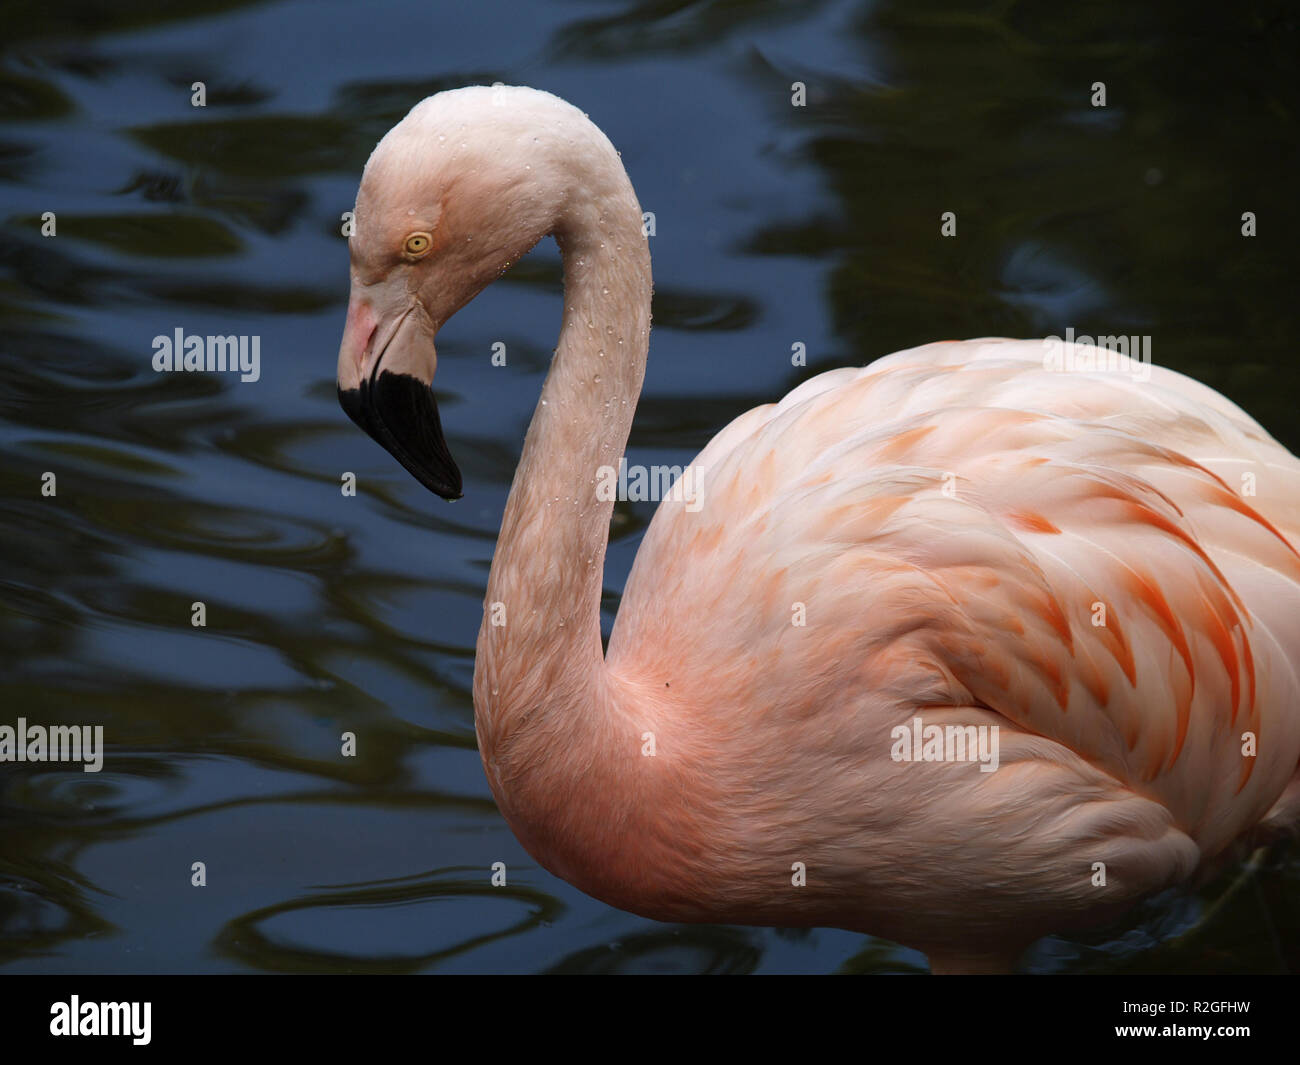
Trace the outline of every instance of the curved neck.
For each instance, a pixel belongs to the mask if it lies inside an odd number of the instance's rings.
[[[583,197],[566,205],[553,230],[564,260],[564,315],[555,357],[530,424],[505,511],[489,580],[476,657],[474,699],[480,748],[492,788],[504,810],[503,779],[517,787],[524,772],[544,760],[544,745],[560,744],[592,753],[610,706],[600,627],[603,568],[613,502],[597,498],[598,468],[617,465],[628,438],[647,356],[651,295],[650,259],[638,202],[615,151],[602,136],[600,150],[576,183]]]

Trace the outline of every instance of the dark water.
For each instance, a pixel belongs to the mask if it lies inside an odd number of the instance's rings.
[[[1154,357],[1226,392],[1296,450],[1297,28],[1282,4],[1226,4],[1191,16],[1180,6],[1027,3],[602,2],[50,2],[8,4],[1,73],[0,404],[0,722],[102,723],[109,752],[102,772],[0,762],[0,966],[9,971],[921,971],[919,954],[847,933],[658,926],[591,901],[536,867],[498,817],[476,755],[469,688],[482,593],[505,495],[560,321],[559,256],[548,244],[453,320],[439,337],[442,420],[466,475],[466,500],[452,507],[431,496],[342,415],[332,380],[347,291],[347,253],[338,228],[372,144],[420,98],[443,87],[498,80],[550,89],[584,108],[620,148],[645,209],[655,212],[656,329],[629,461],[682,464],[733,416],[817,372],[937,338],[1077,332],[1152,335]],[[1294,849],[1152,904],[1084,941],[1044,940],[1022,961],[1029,971],[1295,971],[1300,965],[1300,859]],[[152,337],[185,332],[261,336],[261,380],[151,371]],[[606,575],[610,619],[652,505],[619,504]],[[510,371],[490,368],[493,342],[508,344]],[[957,214],[958,238],[939,238],[940,213]],[[508,864],[509,887],[488,886],[492,862]],[[341,732],[360,737],[358,757],[339,757]],[[340,495],[342,470],[361,478],[356,499]],[[1240,236],[1242,211],[1257,213],[1258,237]],[[1089,105],[1093,82],[1107,83],[1108,107]],[[807,345],[808,368],[790,366],[792,343]],[[207,887],[190,886],[192,862],[206,862]],[[790,106],[794,80],[807,83],[807,107]],[[190,625],[192,602],[206,603],[207,628]],[[207,83],[208,107],[189,104],[196,80]],[[57,473],[57,497],[40,495],[43,472]],[[40,235],[44,211],[56,212],[57,236]]]

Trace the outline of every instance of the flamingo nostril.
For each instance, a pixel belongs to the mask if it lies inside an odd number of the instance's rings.
[[[378,327],[376,323],[366,335],[365,340],[358,357],[357,367],[360,377],[368,376],[368,369],[373,365],[374,351],[374,342]]]

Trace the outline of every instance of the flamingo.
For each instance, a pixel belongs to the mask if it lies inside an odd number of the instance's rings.
[[[878,935],[926,952],[934,972],[1006,971],[1037,937],[1116,918],[1145,896],[1188,880],[1300,822],[1300,554],[1300,463],[1233,402],[1175,371],[1072,343],[1053,366],[1042,341],[991,338],[933,343],[818,376],[726,425],[698,455],[699,499],[664,498],[645,533],[604,653],[599,612],[612,502],[598,481],[623,455],[644,375],[651,317],[651,263],[640,205],[616,149],[583,112],[545,91],[496,85],[441,92],[422,101],[379,142],[362,173],[350,245],[351,292],[337,369],[343,409],[429,490],[453,500],[463,489],[432,394],[438,328],[545,236],[553,236],[563,254],[564,310],[558,346],[522,448],[488,581],[473,684],[475,727],[485,773],[502,815],[524,848],[546,869],[607,904],[660,921],[835,927]],[[943,735],[996,736],[996,764],[915,746],[936,725]]]

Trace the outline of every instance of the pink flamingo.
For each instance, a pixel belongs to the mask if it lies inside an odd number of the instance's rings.
[[[612,501],[599,483],[623,453],[643,378],[650,324],[651,266],[640,206],[616,150],[582,112],[543,91],[503,86],[442,92],[421,102],[381,140],[367,164],[357,198],[350,305],[337,368],[343,408],[427,487],[449,499],[462,491],[431,394],[438,327],[547,234],[563,251],[565,299],[560,340],[522,451],[489,577],[474,680],[475,723],[485,771],[502,813],[525,848],[546,868],[606,903],[659,920],[838,927],[885,936],[928,952],[935,971],[1004,970],[1038,936],[1117,916],[1135,902],[1300,822],[1300,555],[1300,463],[1234,403],[1178,373],[1127,359],[1090,347],[995,339],[930,344],[808,380],[780,401],[737,417],[697,457],[697,495],[665,499],[645,534],[605,655],[598,615]]]

